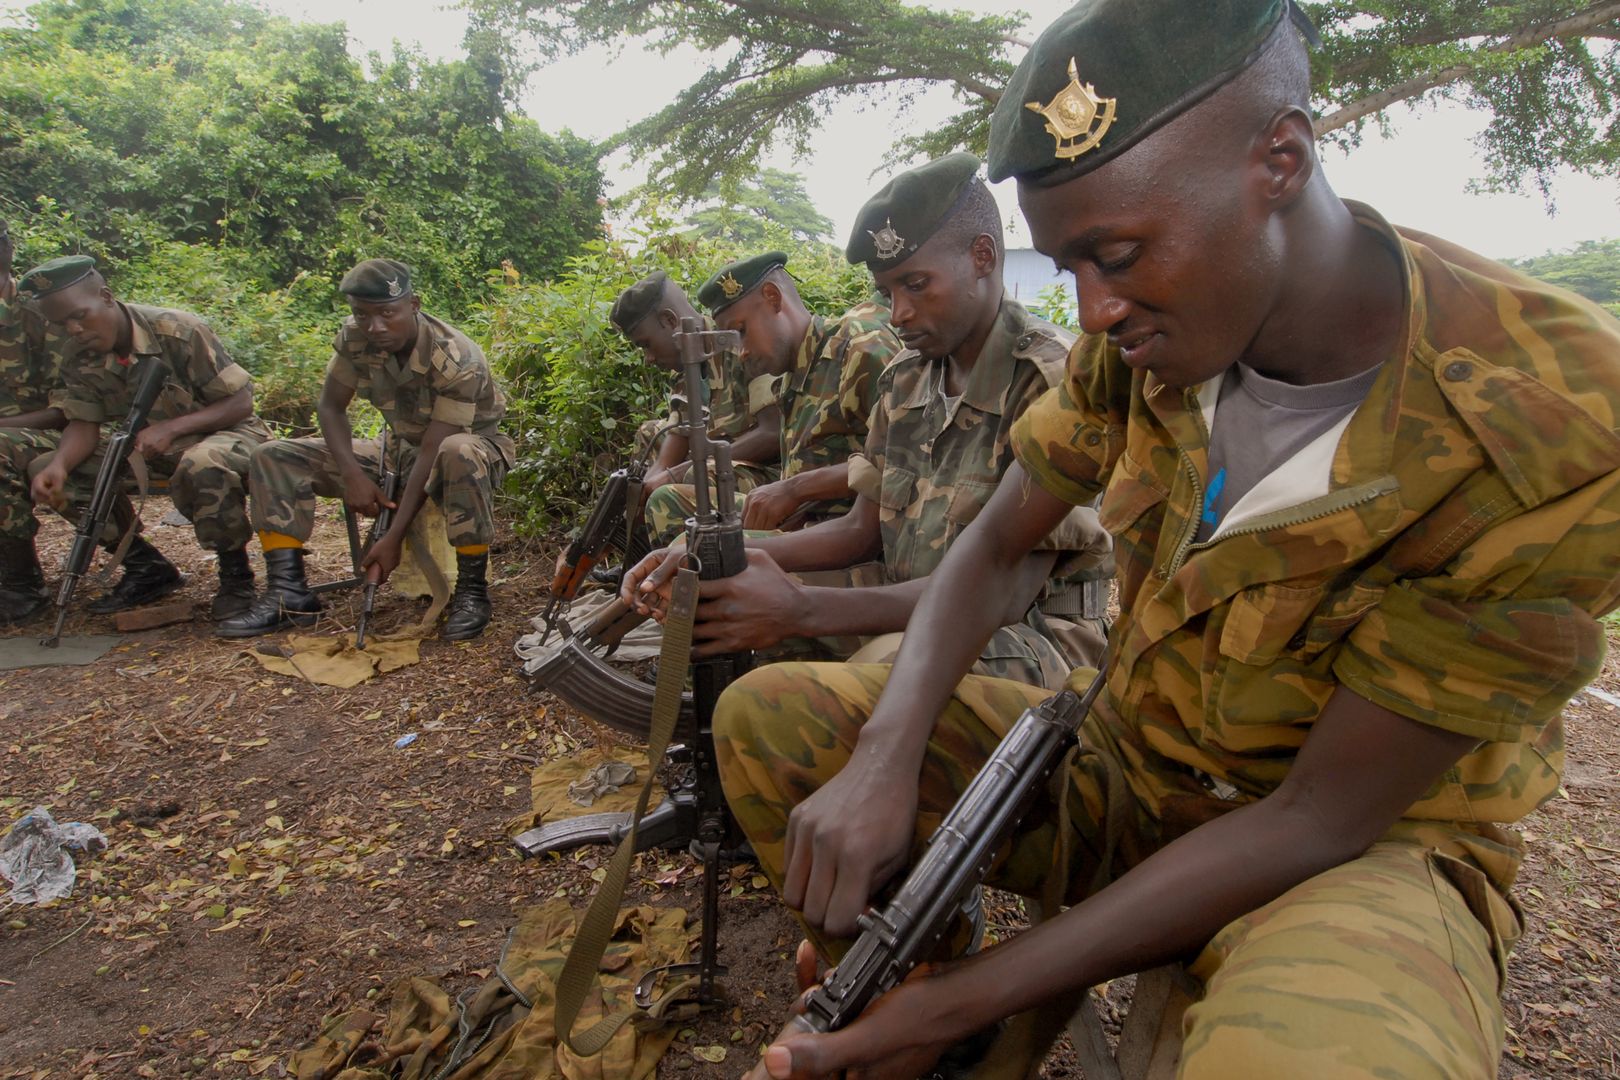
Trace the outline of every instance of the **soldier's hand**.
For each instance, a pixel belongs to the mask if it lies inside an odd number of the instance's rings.
[[[67,476],[66,470],[53,463],[37,474],[31,485],[31,495],[34,503],[49,506],[59,511],[65,507],[67,502],[65,492]]]
[[[634,566],[627,569],[621,580],[620,599],[640,614],[663,621],[672,588],[673,577],[685,558],[686,548],[684,540],[678,540],[668,547],[654,550]]]
[[[942,968],[922,964],[898,986],[874,1001],[855,1022],[838,1031],[824,1034],[785,1031],[767,1047],[760,1062],[748,1075],[747,1080],[823,1080],[848,1076],[866,1080],[910,1080],[927,1074],[948,1047],[970,1034],[953,1022],[951,1005],[960,988],[938,977]],[[803,994],[793,1007],[796,1014],[804,1010]]]
[[[163,456],[169,452],[176,437],[169,425],[161,422],[147,424],[136,436],[134,442],[134,450],[145,456]]]
[[[361,563],[362,576],[375,579],[379,584],[384,583],[400,563],[402,556],[402,540],[386,533],[375,540]]]
[[[781,480],[756,487],[747,494],[743,512],[743,524],[746,529],[763,530],[776,529],[799,507],[801,500],[791,493],[788,480]]]
[[[786,573],[766,552],[749,548],[747,567],[740,573],[728,578],[701,582],[696,626],[694,655],[704,657],[767,648],[789,637],[804,633],[806,597],[803,587]]]
[[[376,517],[385,505],[391,509],[396,504],[385,501],[382,491],[374,479],[362,471],[357,471],[345,477],[344,501],[352,510],[369,517]]]
[[[917,808],[917,777],[897,777],[888,763],[857,752],[830,781],[793,809],[787,825],[782,896],[789,907],[800,912],[809,924],[837,938],[854,935],[858,916],[867,909],[870,897],[904,865],[914,833]]]

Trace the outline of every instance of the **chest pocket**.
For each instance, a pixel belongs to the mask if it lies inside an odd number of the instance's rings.
[[[1272,584],[1247,589],[1232,599],[1220,639],[1220,654],[1244,664],[1255,665],[1269,664],[1285,654],[1294,654],[1307,661],[1340,641],[1382,597],[1384,589],[1359,585],[1329,597],[1328,586],[1300,587]]]
[[[1115,539],[1114,554],[1123,595],[1132,596],[1139,590],[1152,568],[1160,537],[1168,495],[1148,472],[1128,455],[1121,455],[1098,507],[1099,524]]]
[[[952,537],[974,521],[993,494],[998,485],[995,480],[964,479],[956,481],[946,512],[946,518],[952,525]]]

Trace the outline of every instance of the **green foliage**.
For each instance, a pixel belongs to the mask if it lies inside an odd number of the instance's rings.
[[[1584,241],[1566,252],[1551,252],[1540,256],[1510,261],[1509,265],[1522,272],[1576,293],[1604,307],[1613,314],[1620,318],[1620,240],[1611,239],[1602,241]]]
[[[518,442],[520,460],[507,483],[516,527],[530,531],[576,520],[589,506],[604,475],[629,459],[639,422],[665,415],[672,378],[648,365],[607,318],[613,302],[620,292],[656,267],[693,293],[715,268],[743,254],[746,249],[729,241],[698,238],[652,207],[629,245],[615,240],[592,241],[556,279],[541,283],[519,283],[500,288],[475,317],[470,328],[484,343],[508,397],[507,429]],[[800,292],[813,312],[840,313],[869,295],[870,281],[862,268],[851,266],[829,245],[795,246],[789,268],[798,279]],[[764,247],[784,244],[785,236],[767,231]]]
[[[630,127],[617,141],[654,158],[653,177],[686,197],[699,197],[713,178],[745,175],[764,151],[779,143],[802,155],[818,134],[831,107],[848,98],[867,98],[895,111],[898,131],[916,93],[935,83],[951,88],[961,109],[938,126],[899,137],[891,160],[933,157],[957,148],[985,152],[989,117],[1014,66],[1037,31],[1020,11],[987,16],[933,10],[895,0],[710,0],[660,5],[642,0],[467,0],[481,21],[534,41],[552,55],[596,44],[622,46],[628,39],[664,53],[685,44],[715,57],[672,105]],[[1490,172],[1485,186],[1517,190],[1530,181],[1544,190],[1558,166],[1613,176],[1620,165],[1619,51],[1620,5],[1607,0],[1306,0],[1301,5],[1321,30],[1325,45],[1314,60],[1315,104],[1325,120],[1320,129],[1351,145],[1394,103],[1449,98],[1487,112],[1492,119],[1480,142]]]
[[[47,0],[29,9],[32,25],[0,32],[0,213],[46,219],[28,229],[33,259],[82,249],[114,265],[135,264],[169,242],[212,245],[260,281],[284,287],[304,276],[334,280],[359,258],[383,253],[410,263],[447,315],[458,316],[487,293],[487,272],[508,259],[520,273],[540,278],[557,271],[584,240],[600,234],[598,148],[569,134],[552,137],[507,105],[508,70],[488,35],[470,34],[468,59],[439,64],[407,51],[370,58],[371,74],[349,56],[344,26],[293,23],[238,0]]]
[[[1034,303],[1029,308],[1031,313],[1056,325],[1080,333],[1078,313],[1070,294],[1060,285],[1054,284],[1044,288],[1038,293]]]
[[[717,180],[706,189],[701,199],[714,204],[693,213],[688,220],[700,236],[707,238],[725,238],[745,246],[758,245],[764,242],[767,231],[766,222],[774,223],[798,241],[826,240],[831,237],[833,223],[816,209],[805,190],[803,178],[796,174],[772,168],[760,170],[752,183],[746,180]]]

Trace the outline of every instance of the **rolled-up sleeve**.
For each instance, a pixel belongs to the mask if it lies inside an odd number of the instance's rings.
[[[433,391],[434,395],[431,420],[444,423],[464,429],[470,429],[477,415],[477,402],[480,385],[477,371],[469,367],[446,372],[443,377],[434,379]]]

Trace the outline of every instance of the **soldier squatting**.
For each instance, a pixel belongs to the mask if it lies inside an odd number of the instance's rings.
[[[740,331],[742,347],[710,370],[706,423],[743,464],[747,569],[701,586],[698,654],[753,650],[786,662],[759,665],[720,696],[714,736],[726,797],[763,868],[815,943],[798,957],[802,979],[847,949],[859,915],[907,864],[1017,715],[1057,690],[1088,683],[1109,639],[1106,679],[1074,755],[991,872],[993,885],[1068,905],[1025,934],[920,969],[842,1031],[787,1036],[764,1052],[758,1076],[888,1078],[1029,1075],[1087,985],[1181,958],[1203,989],[1185,1020],[1182,1077],[1492,1077],[1502,1050],[1502,967],[1522,925],[1508,897],[1523,851],[1512,825],[1558,790],[1562,708],[1603,661],[1601,617],[1620,603],[1620,326],[1592,305],[1335,196],[1316,153],[1309,109],[1309,24],[1288,0],[1085,0],[1044,31],[1005,87],[989,132],[988,178],[1013,179],[1036,246],[1077,280],[1079,340],[1023,310],[1002,290],[1002,231],[977,159],[957,153],[897,175],[864,205],[846,250],[885,303],[813,314],[794,289],[789,253],[766,252],[719,269],[695,291],[713,328]],[[67,257],[0,284],[1,619],[22,623],[45,607],[32,507],[73,510],[134,358],[160,357],[170,382],[139,447],[219,561],[218,632],[244,638],[318,617],[301,565],[317,493],[377,512],[376,445],[353,440],[344,411],[358,391],[384,414],[406,479],[393,523],[366,561],[386,578],[410,521],[430,492],[443,504],[460,571],[445,636],[476,636],[491,617],[485,583],[492,492],[514,460],[500,393],[476,344],[422,310],[402,264],[368,259],[342,282],[353,313],[337,334],[314,439],[276,440],[253,415],[251,382],[197,318],[118,302],[89,260]],[[621,571],[620,599],[661,618],[694,498],[672,439],[648,477],[645,511],[658,550]],[[674,371],[680,321],[698,314],[680,284],[657,272],[620,296],[611,319],[653,364]],[[178,573],[148,542],[136,540],[102,611],[148,602],[178,587]],[[256,596],[247,545],[258,532],[267,586]],[[1119,617],[1103,621],[1105,581],[1117,582]]]

